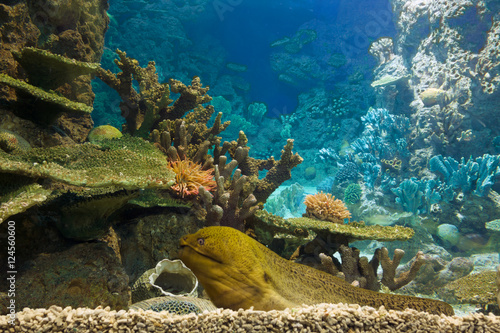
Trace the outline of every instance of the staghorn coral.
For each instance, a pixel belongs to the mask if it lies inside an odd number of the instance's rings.
[[[345,219],[348,219],[350,222],[351,214],[347,209],[344,203],[339,199],[335,199],[335,197],[331,194],[321,192],[314,195],[307,195],[304,202],[306,206],[306,214],[303,215],[307,217],[313,217],[322,220],[331,221],[331,222],[343,224]]]
[[[170,91],[168,85],[163,85],[159,83],[154,62],[149,62],[146,68],[140,67],[138,61],[132,58],[127,57],[125,52],[115,50],[121,59],[115,59],[116,64],[123,72],[115,74],[110,71],[100,68],[97,72],[97,76],[105,83],[118,92],[122,100],[120,107],[123,116],[126,120],[127,124],[127,131],[132,134],[140,136],[146,136],[152,128],[155,122],[159,121],[159,115],[160,109],[164,108],[173,101],[169,98]],[[139,93],[133,86],[133,79],[139,83]]]
[[[213,169],[206,170],[202,170],[202,166],[188,159],[177,159],[179,160],[170,161],[168,168],[175,173],[175,182],[171,187],[177,194],[183,198],[186,196],[194,195],[198,194],[199,188],[202,187],[207,191],[213,191],[216,187],[216,183],[214,179]]]
[[[190,87],[177,80],[171,79],[168,84],[159,83],[156,71],[155,62],[151,61],[145,68],[140,67],[138,61],[127,56],[125,52],[116,49],[119,58],[114,61],[123,72],[116,74],[102,68],[98,70],[97,75],[102,81],[117,91],[122,99],[120,106],[121,112],[127,123],[127,131],[133,135],[145,137],[162,121],[166,120],[177,121],[192,109],[193,111],[185,117],[186,124],[199,123],[205,125],[214,111],[213,106],[205,106],[201,105],[210,102],[212,98],[207,94],[209,87],[202,87],[199,77],[193,77]],[[170,97],[170,91],[180,95],[175,102]],[[139,83],[139,92],[133,87],[133,79]],[[169,131],[172,130],[172,126],[167,126]],[[178,134],[171,133],[173,137]]]
[[[302,162],[303,160],[298,153],[292,154],[293,144],[294,139],[288,139],[286,144],[281,152],[280,160],[276,161],[273,156],[265,160],[256,159],[246,156],[238,165],[243,175],[250,177],[250,183],[255,185],[253,193],[258,203],[264,203],[267,199],[282,183],[291,178],[291,170]],[[247,151],[251,148],[247,147],[248,141],[244,133],[241,130],[238,141],[233,141],[222,147],[220,152],[214,153],[217,162],[217,156],[221,156],[227,151],[233,159],[238,146]],[[259,171],[268,170],[264,178],[259,178]]]
[[[414,279],[419,269],[425,262],[423,252],[419,251],[414,258],[409,270],[400,274],[396,278],[396,270],[401,260],[405,253],[402,249],[395,249],[393,259],[390,259],[387,248],[384,247],[375,251],[375,256],[377,256],[383,270],[383,274],[381,283],[388,287],[392,291],[396,290],[404,286]]]

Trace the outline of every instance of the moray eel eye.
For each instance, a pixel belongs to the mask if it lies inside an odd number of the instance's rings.
[[[205,240],[203,239],[205,238],[198,238],[198,240],[197,241],[199,245],[204,245]]]

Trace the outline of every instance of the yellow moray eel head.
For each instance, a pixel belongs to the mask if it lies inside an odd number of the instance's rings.
[[[179,253],[180,258],[195,274],[214,304],[218,307],[229,308],[237,310],[241,308],[247,309],[253,306],[257,310],[270,310],[276,308],[285,308],[293,305],[274,292],[268,285],[268,274],[260,264],[259,259],[262,255],[259,248],[253,248],[256,244],[263,246],[249,237],[233,228],[227,227],[207,227],[194,234],[183,236],[180,241],[181,249]],[[254,242],[248,242],[249,238]]]
[[[388,309],[401,310],[410,308],[431,313],[453,315],[452,306],[440,301],[408,296],[380,293],[352,286],[343,280],[305,265],[298,264],[282,258],[252,238],[233,228],[216,226],[204,228],[193,234],[183,236],[180,241],[179,257],[195,274],[214,304],[219,307],[237,310],[241,308],[247,309],[253,306],[255,310],[278,310],[287,308],[298,307],[304,304],[333,303],[351,303],[376,307],[384,306]]]

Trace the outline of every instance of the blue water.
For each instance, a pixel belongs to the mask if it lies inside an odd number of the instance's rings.
[[[240,75],[250,83],[251,87],[248,96],[248,100],[263,102],[268,106],[268,110],[287,110],[288,114],[295,109],[297,102],[298,89],[289,86],[277,80],[276,73],[272,71],[269,60],[272,49],[270,46],[273,41],[292,35],[296,32],[297,27],[311,19],[315,18],[315,11],[311,9],[292,7],[286,2],[281,2],[265,7],[265,12],[261,1],[242,1],[239,5],[235,6],[232,12],[226,12],[221,16],[223,20],[213,18],[191,22],[186,22],[185,27],[188,35],[194,43],[205,38],[207,34],[212,35],[224,45],[227,55],[227,61],[246,65],[249,69]],[[332,16],[335,15],[335,5],[328,8]]]

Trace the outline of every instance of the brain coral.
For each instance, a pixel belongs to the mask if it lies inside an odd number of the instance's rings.
[[[331,194],[320,192],[313,195],[307,195],[304,202],[306,206],[306,214],[303,215],[306,217],[310,217],[322,220],[331,221],[331,222],[343,224],[346,218],[350,220],[351,216],[345,205],[341,200],[337,199]]]

